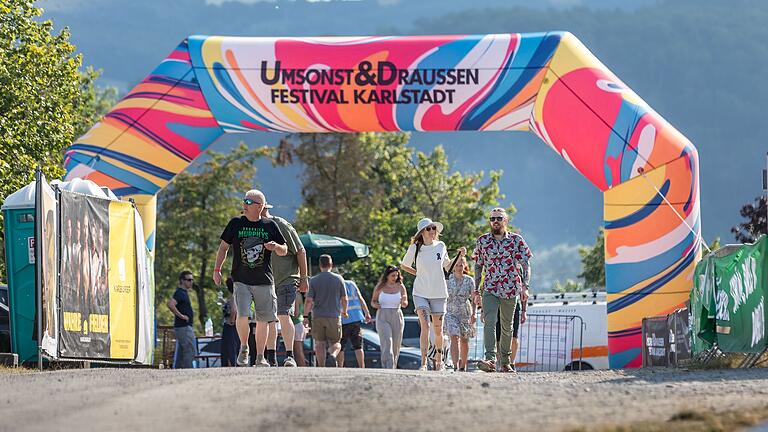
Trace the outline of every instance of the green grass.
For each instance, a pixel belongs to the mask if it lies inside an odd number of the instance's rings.
[[[27,373],[32,372],[32,369],[29,369],[25,367],[9,367],[4,365],[0,365],[0,374],[16,374]]]

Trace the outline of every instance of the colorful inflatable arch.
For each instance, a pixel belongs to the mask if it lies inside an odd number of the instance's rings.
[[[604,193],[604,214],[610,365],[617,368],[641,366],[641,318],[670,312],[685,301],[692,286],[692,273],[700,255],[699,165],[696,148],[613,74],[569,32],[459,36],[290,38],[189,37],[66,153],[67,178],[84,177],[112,189],[117,195],[134,197],[141,209],[150,248],[154,245],[155,195],[224,133],[258,131],[301,132],[415,131],[531,131]]]

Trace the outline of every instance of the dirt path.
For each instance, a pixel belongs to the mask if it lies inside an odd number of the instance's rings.
[[[768,405],[768,370],[660,371],[639,370],[568,373],[521,373],[517,375],[501,374],[332,369],[229,369],[167,370],[99,369],[20,374],[0,373],[0,431],[98,430],[271,431],[364,431],[527,430],[545,431],[647,420],[663,420],[686,408],[725,410],[745,409]]]

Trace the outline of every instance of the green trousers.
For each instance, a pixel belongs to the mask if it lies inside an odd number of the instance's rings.
[[[482,296],[482,304],[484,319],[484,327],[483,331],[485,354],[485,359],[495,361],[497,356],[496,349],[496,324],[497,318],[500,314],[501,339],[499,343],[499,347],[501,359],[501,364],[505,365],[510,363],[512,332],[512,325],[516,304],[516,298],[505,299],[497,297],[485,291]]]

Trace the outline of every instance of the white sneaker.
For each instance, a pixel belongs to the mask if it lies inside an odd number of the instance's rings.
[[[249,357],[249,352],[247,344],[246,346],[245,346],[241,348],[237,358],[236,361],[237,366],[246,366],[248,365]]]
[[[427,365],[421,365],[418,370],[421,371],[426,371],[428,370]]]
[[[255,359],[253,367],[256,368],[267,367],[271,367],[269,363],[265,358],[263,355],[257,355],[256,359]]]
[[[296,361],[292,358],[294,357],[288,357],[284,360],[283,367],[297,367]]]

